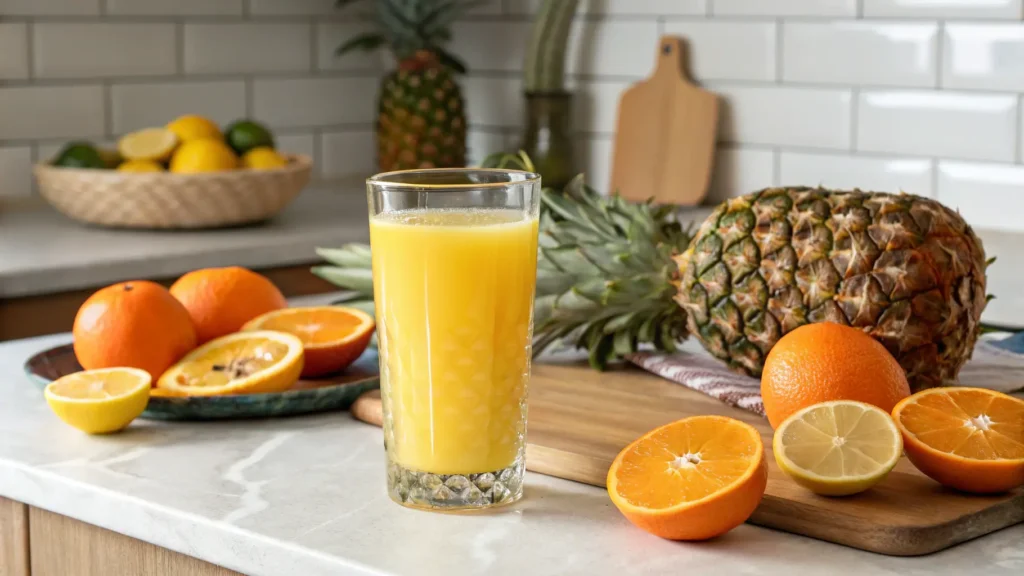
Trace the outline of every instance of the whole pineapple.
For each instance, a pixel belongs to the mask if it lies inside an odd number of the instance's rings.
[[[397,69],[387,74],[382,80],[378,98],[377,139],[378,164],[381,171],[421,168],[463,167],[466,160],[466,124],[464,100],[454,74],[466,72],[464,65],[441,47],[451,37],[450,26],[473,2],[453,0],[374,0],[374,18],[379,31],[356,36],[337,49],[339,55],[354,49],[374,50],[386,44],[396,58]],[[339,0],[338,4],[343,7],[359,0]]]

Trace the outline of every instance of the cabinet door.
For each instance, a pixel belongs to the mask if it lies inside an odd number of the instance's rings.
[[[2,497],[0,497],[0,576],[29,576],[28,507],[22,503]]]

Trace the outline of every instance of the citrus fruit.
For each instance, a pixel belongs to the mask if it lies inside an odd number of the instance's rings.
[[[266,277],[241,267],[197,269],[180,277],[170,288],[170,293],[181,302],[188,311],[196,328],[199,344],[240,330],[244,324],[264,313],[284,308],[287,304],[283,295]]]
[[[782,423],[775,432],[773,443],[775,459],[781,470],[799,484],[818,494],[833,496],[844,496],[862,492],[884,479],[897,463],[902,453],[902,442],[900,434],[888,413],[872,405],[848,400],[839,400],[812,405],[793,414]]]
[[[992,390],[954,387],[928,389],[915,394],[897,404],[892,414],[903,436],[905,452],[909,460],[922,472],[945,486],[972,493],[995,493],[1007,491],[1024,484],[1024,401]]]
[[[124,160],[116,149],[106,148],[97,148],[97,151],[106,169],[116,169]]]
[[[229,125],[225,132],[225,139],[227,143],[237,154],[242,155],[256,148],[263,147],[275,148],[272,134],[266,127],[256,122],[248,120],[242,120]]]
[[[901,400],[910,395],[910,388],[904,371],[884,346],[859,329],[828,322],[822,322],[801,326],[782,337],[771,350],[766,358],[761,378],[761,391],[766,415],[775,429],[788,417],[799,410],[818,403],[835,400],[853,400],[877,406],[888,413]]]
[[[196,346],[196,334],[188,310],[163,287],[150,281],[130,281],[112,285],[98,291],[88,298],[78,311],[73,324],[74,351],[79,363],[86,369],[129,367],[145,370],[156,377]]]
[[[243,167],[250,169],[272,169],[287,166],[288,160],[276,152],[273,148],[265,147],[257,147],[245,153],[241,161]]]
[[[170,171],[176,173],[198,173],[231,170],[238,168],[238,159],[230,148],[220,140],[206,139],[199,139],[187,142],[179,147],[172,157],[170,164]]]
[[[73,168],[100,169],[107,167],[102,156],[99,152],[91,143],[85,142],[72,142],[65,145],[57,155],[52,163],[55,166]]]
[[[726,417],[709,415],[686,418],[655,429],[635,441],[619,453],[608,472],[607,485],[610,497],[617,508],[635,525],[660,537],[677,540],[701,540],[720,535],[743,523],[753,512],[761,500],[767,483],[767,469],[761,436],[751,425]]]
[[[118,141],[118,151],[125,160],[146,160],[161,162],[168,159],[179,143],[177,136],[172,132],[164,128],[149,128],[125,135]]]
[[[149,160],[130,160],[120,164],[116,169],[121,172],[139,173],[152,172],[163,172],[164,170],[163,166],[156,162]]]
[[[211,341],[192,351],[159,378],[158,388],[191,396],[204,396],[278,392],[288,389],[298,380],[303,366],[303,345],[297,336],[277,331],[254,331],[234,333]]]
[[[68,424],[90,434],[110,433],[122,429],[143,412],[149,399],[152,376],[145,371],[132,368],[118,367],[73,373],[52,382],[45,388],[44,395],[48,404],[55,414]]]
[[[373,318],[364,312],[351,308],[324,306],[326,307],[288,308],[266,313],[248,322],[242,330],[276,330],[294,334],[302,340],[304,346],[305,366],[302,373],[302,377],[315,377],[343,370],[358,358],[365,350],[373,334],[375,325]]]
[[[217,124],[210,120],[204,117],[196,115],[183,115],[167,124],[166,128],[174,133],[178,138],[181,143],[199,139],[214,139],[219,140],[223,138],[220,130]]]

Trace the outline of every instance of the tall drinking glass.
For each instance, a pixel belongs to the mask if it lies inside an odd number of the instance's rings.
[[[406,506],[433,509],[477,509],[515,502],[523,490],[527,387],[530,369],[534,290],[536,278],[540,176],[529,172],[476,169],[434,169],[384,173],[367,180],[375,300],[379,347],[388,489],[391,499]]]

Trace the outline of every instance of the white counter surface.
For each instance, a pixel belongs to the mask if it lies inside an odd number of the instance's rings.
[[[405,509],[389,501],[384,490],[384,454],[380,429],[357,422],[344,412],[282,419],[209,423],[163,423],[138,421],[122,434],[90,438],[62,423],[50,412],[39,390],[23,375],[21,365],[32,353],[70,340],[66,335],[0,343],[0,494],[251,575],[298,576],[365,574],[424,576],[738,574],[765,576],[885,574],[895,576],[978,574],[1016,576],[1024,575],[1024,525],[1019,525],[927,557],[892,558],[749,525],[706,543],[677,543],[660,540],[633,527],[614,508],[603,490],[528,472],[524,501],[498,512],[468,515],[436,514]]]

